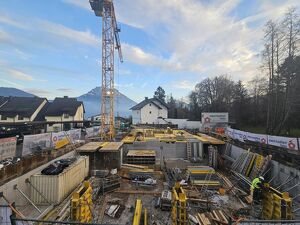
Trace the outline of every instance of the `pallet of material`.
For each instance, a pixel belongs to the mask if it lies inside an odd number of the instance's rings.
[[[228,224],[228,220],[225,214],[222,210],[213,210],[212,212],[208,213],[198,213],[195,217],[199,222],[200,225],[218,225],[223,224],[221,225],[226,225]]]

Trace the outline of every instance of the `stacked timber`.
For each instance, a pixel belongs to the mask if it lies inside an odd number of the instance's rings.
[[[208,213],[209,212],[203,213],[198,213],[195,217],[200,225],[214,225],[225,224],[229,224],[229,222],[226,215],[225,214],[222,210],[213,210],[212,212]]]

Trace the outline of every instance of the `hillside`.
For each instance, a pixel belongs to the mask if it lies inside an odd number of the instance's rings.
[[[36,96],[32,94],[21,90],[19,89],[7,87],[0,87],[0,96],[9,97],[9,96],[24,97],[33,97]]]
[[[85,114],[86,118],[87,118],[91,116],[100,114],[100,107],[101,91],[101,87],[96,87],[87,93],[76,98],[79,100],[84,102],[84,104],[86,112]],[[115,90],[115,115],[124,116],[122,117],[127,117],[131,115],[131,111],[129,109],[137,103],[135,102],[120,92],[116,89]]]

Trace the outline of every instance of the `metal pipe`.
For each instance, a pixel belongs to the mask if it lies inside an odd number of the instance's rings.
[[[282,184],[275,188],[277,189],[288,180],[291,176],[292,175],[289,175]]]
[[[262,174],[263,178],[271,169],[271,166],[267,171]]]
[[[300,196],[300,194],[298,194],[292,198],[293,200]]]
[[[14,185],[14,189],[18,191],[32,206],[40,213],[42,213],[42,211],[30,200],[22,190],[18,189],[17,185]]]
[[[281,185],[280,186],[280,187],[284,187],[284,185],[288,184],[290,182],[296,178],[297,177],[294,177],[292,178],[288,181],[285,183]],[[280,188],[279,189],[280,191]]]
[[[283,183],[276,188],[276,189],[280,189],[280,187],[282,187],[288,183],[296,178],[297,177],[292,177],[291,179]]]
[[[297,185],[292,186],[292,187],[285,190],[283,191],[287,192],[291,190],[299,185],[299,183],[295,184]]]
[[[277,177],[277,174],[276,174],[267,182],[271,184],[273,180]]]
[[[294,213],[300,210],[300,208],[298,208],[294,210],[293,213]]]
[[[31,183],[29,179],[26,179],[25,182],[29,184],[38,194],[40,194],[41,197],[45,200],[46,200],[47,203],[51,205],[51,204],[45,196]]]

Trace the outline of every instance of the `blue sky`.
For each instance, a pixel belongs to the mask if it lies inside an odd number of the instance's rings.
[[[116,61],[115,66],[115,79],[116,87],[123,93],[135,101],[140,101],[146,96],[152,96],[155,89],[160,86],[177,98],[185,98],[196,84],[207,77],[223,74],[227,74],[235,80],[241,79],[245,83],[255,76],[259,74],[260,58],[259,54],[262,48],[263,26],[267,20],[281,18],[289,6],[300,7],[300,2],[296,0],[279,1],[275,0],[231,0],[227,1],[219,0],[166,0],[162,1],[148,0],[115,0],[116,16],[122,30],[120,34],[124,60],[123,64]],[[96,86],[101,86],[101,45],[100,41],[101,33],[101,18],[95,16],[91,10],[87,0],[11,0],[0,2],[0,86],[6,86],[19,88],[37,95],[51,99],[57,96],[78,96],[87,92]]]

